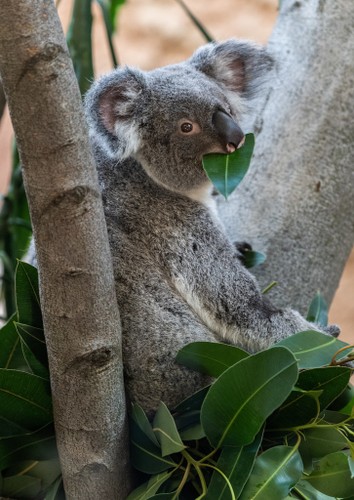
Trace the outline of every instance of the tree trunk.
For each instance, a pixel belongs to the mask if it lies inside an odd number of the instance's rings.
[[[53,0],[7,0],[0,3],[0,70],[20,153],[36,243],[44,324],[49,356],[56,432],[67,499],[122,499],[126,497],[129,485],[126,420],[120,337],[120,327],[108,241],[95,168],[84,123],[80,94]]]
[[[354,33],[353,29],[354,3],[346,0],[283,0],[278,21],[269,44],[269,49],[276,61],[268,93],[261,106],[261,118],[255,121],[255,129],[258,134],[254,159],[249,174],[229,202],[220,207],[223,219],[231,237],[236,240],[250,242],[254,248],[267,254],[267,263],[255,271],[263,287],[275,280],[280,282],[268,295],[280,306],[291,305],[304,313],[316,292],[320,290],[330,304],[337,286],[344,266],[354,242],[354,171],[353,167],[354,147]]]

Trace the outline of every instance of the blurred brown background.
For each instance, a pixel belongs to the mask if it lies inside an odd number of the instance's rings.
[[[126,0],[126,4],[121,9],[117,22],[118,28],[115,43],[118,53],[120,63],[147,69],[179,61],[189,56],[204,40],[176,0]],[[270,34],[277,16],[278,0],[195,0],[185,0],[185,2],[214,38],[220,40],[232,37],[252,39],[265,44]],[[341,339],[354,343],[354,252],[352,252],[330,311],[330,322],[339,324],[342,329]],[[96,75],[111,70],[111,63],[99,9],[94,5],[95,67]],[[12,132],[9,118],[7,114],[0,124],[0,193],[5,193],[10,173],[10,148]],[[65,30],[69,21],[73,0],[58,0],[58,8]]]

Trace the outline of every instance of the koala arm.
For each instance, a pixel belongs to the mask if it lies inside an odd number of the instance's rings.
[[[219,234],[219,239],[207,247],[214,250],[195,258],[191,255],[174,263],[174,284],[178,291],[194,312],[205,325],[209,329],[222,340],[231,342],[250,351],[256,351],[267,347],[272,344],[297,332],[311,329],[336,336],[340,333],[336,326],[331,326],[325,329],[307,321],[296,311],[289,308],[281,309],[274,307],[262,293],[255,279],[235,256],[235,249],[228,241]]]

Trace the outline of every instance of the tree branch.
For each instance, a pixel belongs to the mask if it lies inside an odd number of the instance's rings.
[[[354,179],[353,168],[354,146],[354,123],[352,116],[354,105],[354,33],[352,27],[354,3],[341,0],[336,2],[312,0],[305,2],[283,0],[278,21],[268,46],[276,61],[273,81],[263,105],[262,118],[255,123],[259,133],[253,162],[249,174],[228,204],[221,206],[223,218],[232,238],[250,242],[254,248],[267,253],[267,263],[255,272],[263,287],[275,280],[280,283],[269,294],[278,305],[291,305],[304,312],[317,291],[321,290],[330,304],[338,284],[344,265],[354,243]]]
[[[124,395],[119,320],[108,240],[95,168],[91,154],[83,116],[80,94],[54,3],[50,0],[9,0],[0,3],[0,69],[20,153],[36,243],[40,278],[41,298],[50,367],[56,432],[67,499],[126,498],[129,486],[129,475],[127,469],[126,413]]]

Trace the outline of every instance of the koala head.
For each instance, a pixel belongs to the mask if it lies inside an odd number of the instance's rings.
[[[271,65],[271,60],[264,48],[248,42],[230,40],[223,43],[211,43],[201,47],[188,61],[147,72],[129,68],[117,69],[97,81],[86,95],[86,107],[92,138],[103,146],[106,152],[120,160],[131,156],[139,161],[150,177],[160,184],[171,190],[183,193],[199,188],[209,182],[202,167],[202,156],[213,152],[230,153],[242,143],[244,135],[238,123],[245,108],[245,103],[257,89],[262,76]]]

